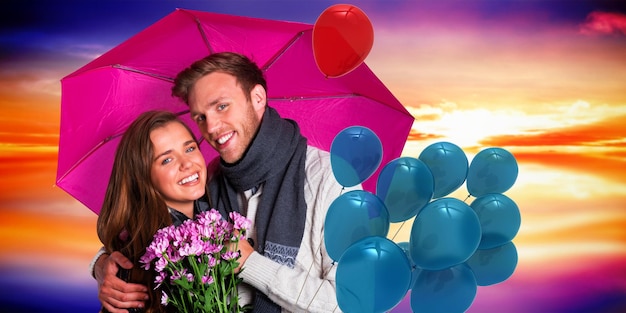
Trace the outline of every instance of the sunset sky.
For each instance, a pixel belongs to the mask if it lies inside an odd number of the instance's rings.
[[[503,283],[479,288],[470,312],[626,312],[626,210],[626,1],[618,0],[357,0],[350,2],[366,12],[374,27],[374,45],[365,62],[416,119],[402,155],[415,157],[432,142],[447,141],[460,145],[470,160],[481,149],[500,146],[514,154],[519,166],[519,177],[507,194],[521,210],[522,224],[514,241],[520,258],[515,273]],[[5,0],[0,15],[0,248],[0,306],[14,312],[95,312],[98,308],[96,283],[88,274],[88,264],[100,245],[95,229],[96,215],[55,185],[62,78],[178,8],[282,20],[312,23],[326,7],[342,1],[234,0],[131,0],[127,1],[35,0]],[[394,241],[408,241],[411,223],[391,225]],[[392,312],[410,312],[410,304],[406,298]],[[464,185],[450,196],[464,200],[468,194]]]

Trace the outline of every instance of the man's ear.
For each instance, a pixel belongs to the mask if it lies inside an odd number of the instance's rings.
[[[253,88],[251,92],[251,100],[255,111],[258,112],[261,117],[263,113],[266,105],[267,105],[267,95],[265,90],[262,85],[258,84],[253,87]]]

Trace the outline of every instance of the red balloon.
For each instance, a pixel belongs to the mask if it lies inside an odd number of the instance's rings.
[[[373,28],[371,22],[362,10],[355,6],[346,4],[337,4],[326,8],[318,18],[314,25],[312,34],[313,46],[313,50],[316,63],[321,72],[328,77],[338,77],[346,74],[358,67],[364,60],[372,48],[373,42]]]

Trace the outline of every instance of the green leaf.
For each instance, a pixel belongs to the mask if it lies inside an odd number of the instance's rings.
[[[183,289],[184,290],[189,291],[187,290],[192,290],[190,282],[188,281],[186,277],[181,277],[181,278],[174,280],[174,284],[182,287]]]

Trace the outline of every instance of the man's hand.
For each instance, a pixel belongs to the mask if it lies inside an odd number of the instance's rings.
[[[116,276],[120,267],[129,270],[133,268],[132,262],[119,252],[114,252],[110,255],[104,254],[99,257],[95,265],[94,273],[98,284],[98,297],[104,307],[111,313],[127,313],[127,308],[143,308],[148,297],[148,290],[146,286],[140,284],[128,283],[124,281]]]
[[[240,254],[240,258],[237,260],[239,263],[238,267],[235,269],[235,273],[239,273],[248,257],[248,256],[254,252],[254,249],[247,240],[241,240],[236,244],[238,244],[237,249],[239,250]]]

